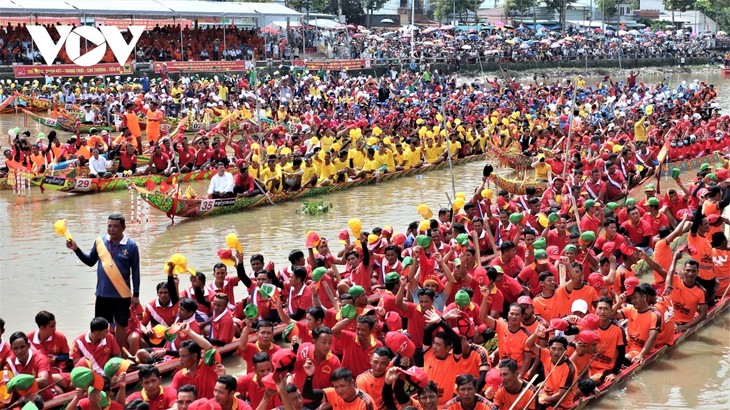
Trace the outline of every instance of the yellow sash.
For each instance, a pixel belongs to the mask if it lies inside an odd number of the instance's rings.
[[[105,245],[103,240],[100,236],[96,241],[96,247],[97,253],[105,273],[116,289],[121,298],[130,298],[132,295],[130,288],[126,283],[121,273],[116,265],[115,265],[112,257]]]

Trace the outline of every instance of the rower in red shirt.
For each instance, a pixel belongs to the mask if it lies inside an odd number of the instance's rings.
[[[590,178],[585,182],[583,187],[588,194],[590,198],[595,201],[604,202],[606,197],[606,189],[607,191],[606,183],[600,179],[600,171],[596,168],[592,168]]]
[[[355,374],[359,374],[368,370],[370,366],[370,358],[374,350],[378,347],[383,346],[381,342],[374,337],[374,331],[376,320],[372,316],[366,315],[355,318],[350,318],[339,321],[332,329],[332,336],[337,339],[338,346],[342,348],[342,365],[350,370]],[[356,322],[356,332],[344,330]]]
[[[558,197],[567,194],[567,190],[565,188],[565,180],[561,177],[555,177],[550,185],[543,194],[541,201],[541,210],[544,212],[549,212],[551,208],[562,208],[562,201],[557,201]]]
[[[232,311],[235,309],[235,300],[234,289],[241,281],[247,287],[251,285],[251,280],[246,273],[243,261],[244,256],[242,252],[235,252],[236,258],[235,264],[236,270],[236,276],[229,276],[226,264],[222,262],[215,264],[213,268],[214,276],[214,280],[206,286],[209,291],[214,294],[225,294],[229,300],[228,309]],[[233,263],[232,259],[226,261]]]
[[[253,320],[246,318],[244,329],[239,340],[238,354],[246,361],[247,366],[247,370],[254,369],[256,365],[253,357],[260,353],[265,353],[270,357],[281,348],[273,342],[274,330],[274,324],[265,320],[257,321],[255,330],[257,338],[255,343],[249,342],[249,336],[253,327]]]
[[[141,399],[149,405],[149,410],[166,410],[172,408],[176,404],[177,398],[177,390],[168,386],[161,386],[161,378],[159,369],[153,365],[144,365],[139,368],[138,375],[143,390],[135,392],[126,398],[126,404],[134,400]]]
[[[72,344],[70,352],[72,359],[76,362],[76,366],[88,367],[100,374],[104,374],[103,368],[109,359],[120,356],[120,349],[113,336],[109,331],[109,324],[107,320],[100,317],[95,317],[90,324],[90,331],[77,337]]]
[[[630,206],[627,211],[629,219],[621,225],[621,229],[625,232],[627,237],[635,247],[638,247],[644,249],[650,249],[652,246],[652,229],[651,225],[642,219],[638,208],[634,206]]]
[[[189,172],[193,170],[195,163],[196,151],[194,147],[190,146],[186,138],[184,138],[179,146],[175,146],[179,156],[178,162],[179,168],[181,173]]]
[[[0,318],[0,368],[4,368],[8,357],[12,354],[12,350],[9,343],[2,340],[2,336],[5,330],[5,321]]]
[[[561,250],[571,242],[570,233],[567,229],[567,219],[563,216],[559,216],[559,218],[554,225],[554,229],[549,230],[546,236],[547,242],[547,246],[557,246]]]
[[[333,337],[330,329],[324,326],[320,326],[312,331],[313,343],[304,343],[297,349],[297,359],[293,373],[293,383],[298,386],[303,386],[305,381],[308,377],[303,367],[305,363],[310,362],[314,365],[315,371],[312,377],[312,385],[314,389],[323,389],[331,386],[330,376],[335,369],[341,367],[341,363],[338,357],[332,353],[330,349]],[[312,408],[313,401],[304,399],[305,405]]]
[[[193,170],[205,170],[209,168],[211,163],[211,152],[203,141],[198,141],[198,147],[195,153]]]
[[[252,364],[247,366],[247,374],[240,376],[237,380],[237,391],[241,398],[246,399],[254,408],[258,408],[266,395],[266,387],[261,380],[273,372],[271,356],[265,352],[260,351],[252,356],[251,360]],[[268,400],[268,404],[262,410],[272,410],[277,408],[281,405],[281,401],[278,395],[274,394],[272,398]]]
[[[180,328],[180,335],[187,335],[190,339],[182,343],[179,350],[180,364],[181,368],[175,373],[170,387],[178,390],[182,386],[189,384],[195,385],[198,390],[198,398],[213,398],[213,392],[219,372],[225,373],[225,370],[222,365],[214,360],[204,360],[206,352],[213,348],[210,342],[184,324]]]
[[[658,198],[648,198],[646,208],[647,212],[640,218],[651,227],[651,233],[652,237],[658,235],[660,227],[669,227],[670,225],[668,217],[663,213],[664,209],[660,209],[660,205],[661,203]]]
[[[585,213],[581,219],[580,224],[580,232],[590,231],[595,232],[599,232],[602,224],[602,215],[600,203],[590,199],[585,201],[584,205]]]
[[[209,341],[214,345],[219,346],[223,346],[229,343],[233,340],[235,333],[235,328],[231,312],[228,308],[228,297],[224,294],[216,294],[213,300],[212,306],[213,310],[209,319],[201,324],[204,333]]]
[[[65,368],[70,356],[70,351],[66,336],[56,330],[56,323],[55,316],[50,312],[43,310],[38,313],[35,317],[35,321],[39,329],[28,333],[28,337],[34,349],[40,353],[46,355],[50,366]]]
[[[490,263],[491,266],[499,265],[503,270],[505,274],[513,278],[515,278],[520,273],[524,266],[524,262],[517,254],[518,248],[512,241],[506,241],[501,244],[500,248],[501,254],[495,258]]]
[[[139,349],[136,353],[137,363],[148,363],[150,359],[160,360],[169,355],[176,355],[180,348],[183,342],[190,338],[186,335],[178,332],[174,340],[169,341],[161,348],[153,348]],[[198,308],[196,302],[189,298],[182,298],[179,303],[178,315],[171,325],[173,329],[178,329],[183,326],[187,327],[192,331],[199,334],[200,330],[198,323],[194,317]]]
[[[614,164],[610,163],[607,168],[607,172],[606,176],[607,180],[606,191],[606,201],[616,201],[626,196],[626,192],[624,188],[625,183],[625,179],[622,174],[618,171],[618,167]]]
[[[175,285],[174,276],[170,274],[167,282],[159,282],[156,287],[158,297],[147,304],[144,309],[144,313],[141,322],[144,334],[151,345],[156,346],[149,340],[154,336],[153,328],[158,325],[169,327],[175,322],[178,314],[178,305],[179,299]],[[164,339],[156,345],[157,346],[164,344]],[[170,292],[171,288],[174,291]]]
[[[43,388],[47,386],[51,383],[50,369],[47,357],[43,354],[31,348],[31,345],[26,335],[22,332],[14,332],[9,339],[9,343],[12,349],[12,354],[8,357],[5,369],[10,370],[14,375],[25,374],[33,375],[36,379],[39,388]],[[53,397],[54,393],[52,390],[48,389],[43,391],[43,398],[47,400]]]

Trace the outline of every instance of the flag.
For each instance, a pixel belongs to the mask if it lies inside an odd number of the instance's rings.
[[[671,140],[670,139],[666,139],[666,140],[662,147],[657,156],[657,161],[661,164],[663,163],[667,156]]]
[[[152,180],[153,179],[148,179],[146,183],[146,188],[148,191],[152,191],[155,189],[156,185]]]
[[[166,194],[169,189],[169,187],[167,183],[163,180],[160,185],[159,191]]]
[[[251,86],[254,87],[255,87],[257,82],[256,70],[255,68],[251,70],[250,75],[249,81]]]

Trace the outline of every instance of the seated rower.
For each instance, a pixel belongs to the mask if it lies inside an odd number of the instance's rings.
[[[76,367],[89,367],[97,373],[104,374],[103,368],[107,361],[113,357],[119,357],[121,353],[118,345],[115,340],[113,335],[109,332],[109,324],[107,320],[101,317],[95,317],[90,324],[90,331],[77,337],[72,344],[70,352],[72,358],[76,364]]]
[[[234,188],[234,180],[232,174],[227,171],[223,163],[217,163],[217,173],[211,179],[208,191],[208,199],[229,198],[235,197]]]
[[[155,174],[164,175],[168,176],[177,171],[177,170],[173,165],[171,157],[167,154],[162,151],[162,147],[158,145],[154,145],[153,152],[150,158],[149,165],[147,169],[147,174]]]

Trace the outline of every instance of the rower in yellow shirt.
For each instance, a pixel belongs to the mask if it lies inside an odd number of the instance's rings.
[[[420,168],[423,164],[421,147],[418,146],[418,140],[414,139],[409,140],[409,149],[407,153],[408,168]]]
[[[551,166],[545,162],[545,154],[538,154],[536,161],[530,165],[535,169],[535,179],[541,181],[549,181],[551,173]]]
[[[651,124],[647,120],[647,116],[644,116],[638,120],[634,125],[634,142],[647,142],[647,132]]]
[[[376,160],[378,164],[378,168],[390,173],[395,171],[395,164],[394,159],[391,152],[385,148],[385,144],[379,143],[378,150],[375,156]]]
[[[376,153],[374,148],[367,148],[367,157],[365,158],[363,166],[360,171],[356,176],[358,178],[367,178],[375,174],[379,167],[379,163],[375,156]]]
[[[305,162],[303,166],[303,172],[301,180],[301,188],[305,188],[312,187],[316,185],[319,173],[317,169],[313,163],[312,157],[312,155],[305,156]]]
[[[426,142],[426,146],[423,149],[425,160],[430,164],[437,164],[443,161],[445,159],[442,157],[443,151],[443,147],[440,147],[434,144],[433,138],[429,137]]]
[[[268,192],[275,193],[281,192],[283,179],[281,171],[278,167],[276,157],[272,155],[268,159],[266,167],[261,167],[260,175],[260,179],[263,183],[264,187]]]
[[[328,152],[324,154],[324,161],[320,164],[319,169],[319,177],[317,182],[317,186],[326,186],[331,184],[334,182],[336,174],[336,168],[334,164],[331,160],[331,154]]]
[[[364,149],[364,141],[361,140],[356,143],[356,147],[351,148],[348,152],[349,158],[352,162],[351,164],[351,168],[357,168],[362,169],[364,165],[366,158],[367,154]]]
[[[334,138],[329,135],[325,134],[326,135],[323,135],[319,138],[320,146],[323,152],[330,152],[330,148],[331,149],[334,142]]]

